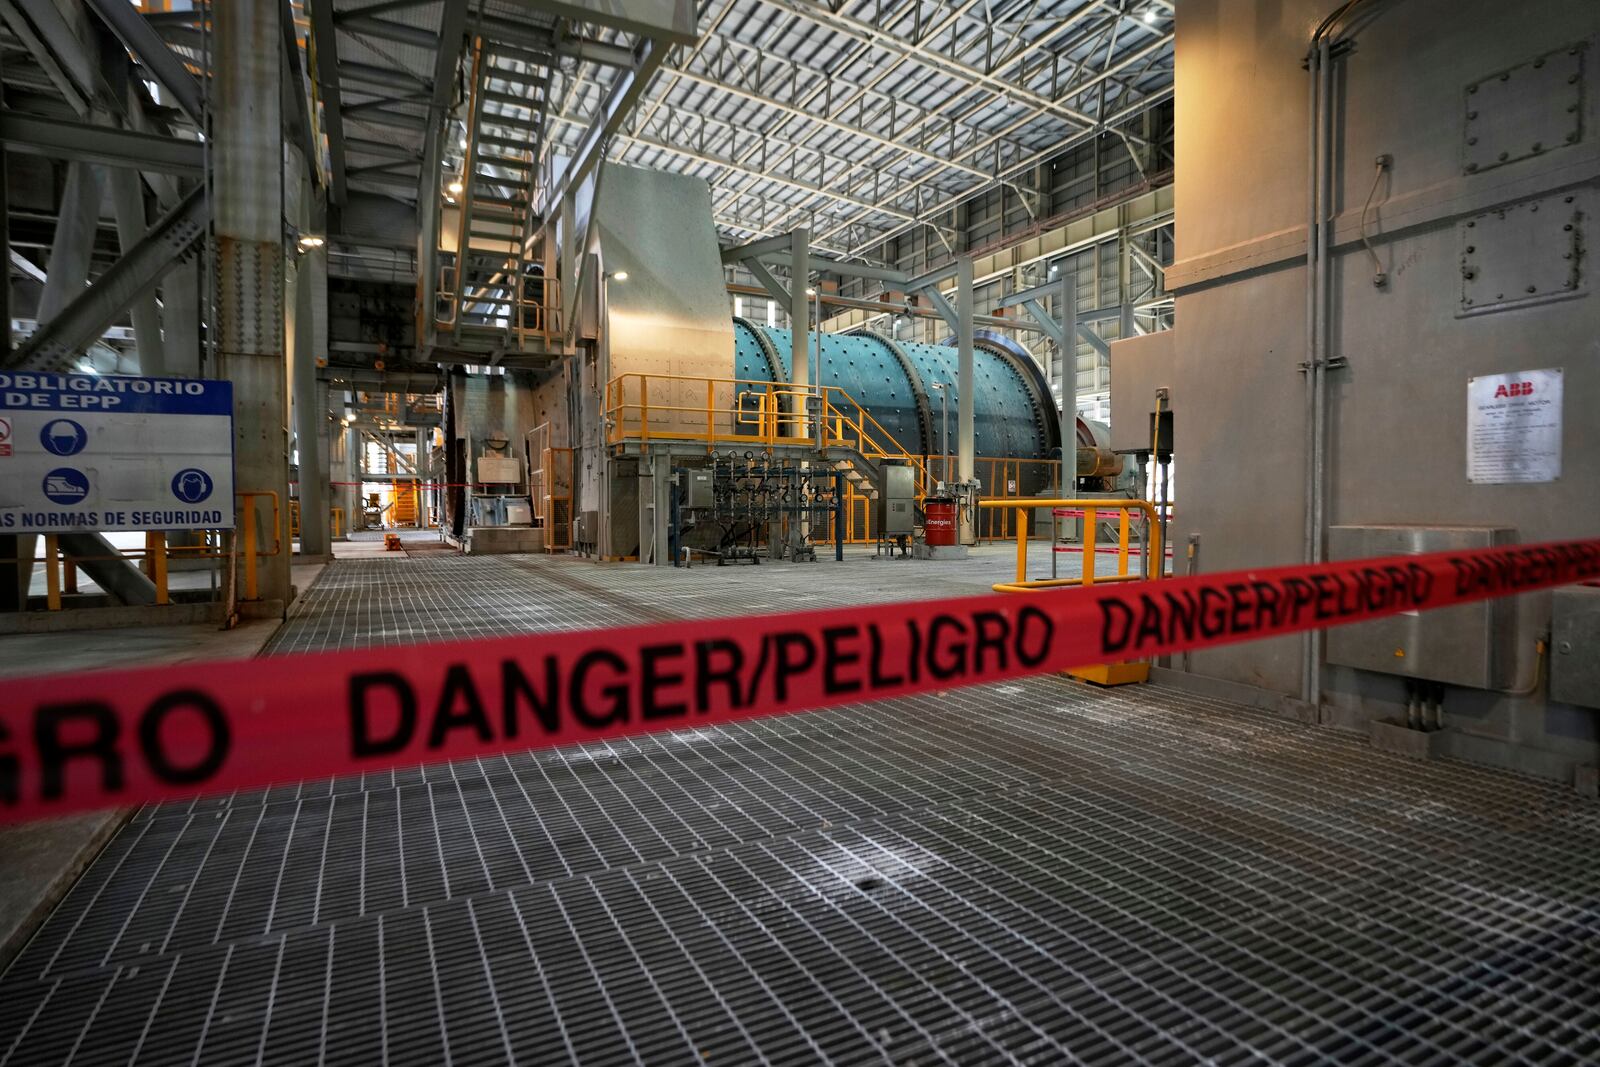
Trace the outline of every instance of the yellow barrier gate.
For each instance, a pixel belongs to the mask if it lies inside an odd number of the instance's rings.
[[[996,592],[1026,593],[1071,586],[1159,579],[1165,575],[1165,557],[1156,507],[1145,500],[1004,498],[980,500],[979,508],[1015,510],[1017,547],[1016,577],[1013,581],[993,584]],[[1036,579],[1027,578],[1029,534],[1028,529],[1028,510],[1041,507],[1074,509],[1083,512],[1084,526],[1081,575],[1075,577]],[[1141,661],[1072,668],[1064,673],[1101,685],[1116,685],[1148,681],[1150,663]],[[1110,575],[1096,575],[1098,512],[1118,511],[1117,571]],[[1135,512],[1141,513],[1148,525],[1149,534],[1137,572],[1130,569],[1132,520]]]

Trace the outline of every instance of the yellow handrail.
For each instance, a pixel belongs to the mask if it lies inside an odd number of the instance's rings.
[[[615,445],[631,438],[645,444],[652,440],[698,441],[712,452],[717,444],[761,445],[768,448],[789,441],[797,443],[808,434],[812,416],[806,409],[808,397],[821,396],[822,446],[848,446],[870,459],[892,458],[913,464],[925,484],[929,476],[923,459],[904,450],[895,439],[860,403],[838,386],[814,388],[764,380],[631,372],[616,376],[607,383],[605,398],[610,430],[608,440]],[[705,403],[695,402],[662,403],[660,385],[676,383],[704,386]],[[732,399],[727,407],[719,407],[715,399],[719,386],[727,387]],[[754,411],[741,397],[756,395]],[[718,421],[726,420],[727,432],[718,431]]]
[[[1108,498],[1090,499],[991,498],[978,501],[980,509],[1011,508],[1016,510],[1017,532],[1017,567],[1015,581],[992,585],[996,592],[1022,592],[1055,587],[1160,578],[1164,575],[1165,561],[1158,516],[1155,506],[1145,500]],[[1050,579],[1027,579],[1028,510],[1040,507],[1081,509],[1084,513],[1083,563],[1081,576]],[[1119,512],[1119,532],[1118,573],[1100,577],[1095,574],[1095,558],[1098,527],[1098,511]],[[1129,546],[1132,514],[1135,510],[1143,513],[1148,521],[1150,536],[1141,563],[1142,573],[1129,573]]]

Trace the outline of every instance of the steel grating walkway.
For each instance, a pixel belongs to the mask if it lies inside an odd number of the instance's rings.
[[[682,1063],[1281,1062],[1546,1064],[1600,1061],[1600,808],[1554,787],[1467,766],[1412,763],[1371,750],[1361,740],[1158,688],[1108,691],[1046,678],[748,723],[146,809],[116,838],[0,982],[0,1063]],[[973,591],[1007,572],[1009,554],[984,555],[954,569],[869,562],[670,572],[525,557],[418,556],[329,566],[273,645],[279,651],[659,619]]]

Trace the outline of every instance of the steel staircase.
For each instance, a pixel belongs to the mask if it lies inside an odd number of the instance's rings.
[[[446,205],[457,210],[454,262],[441,270],[439,330],[449,332],[458,347],[481,347],[520,351],[546,351],[559,328],[551,302],[557,287],[545,284],[541,262],[531,249],[536,223],[533,201],[549,83],[548,58],[480,38],[474,44],[466,142],[461,174],[446,180]]]

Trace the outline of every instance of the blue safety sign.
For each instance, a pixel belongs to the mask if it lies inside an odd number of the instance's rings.
[[[41,443],[46,450],[57,456],[70,456],[82,451],[88,440],[87,432],[81,424],[71,419],[57,418],[45,424],[40,434]]]
[[[0,372],[0,533],[141,530],[231,529],[235,525],[233,462],[232,384],[224,381],[108,375]]]

